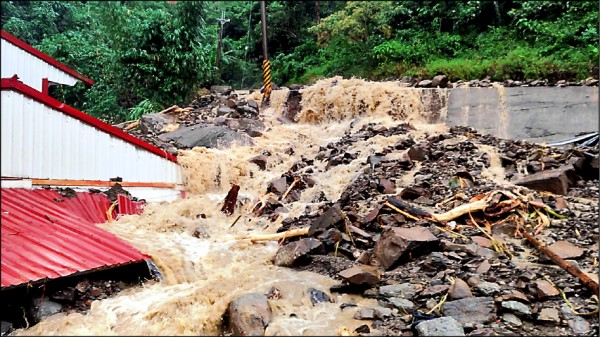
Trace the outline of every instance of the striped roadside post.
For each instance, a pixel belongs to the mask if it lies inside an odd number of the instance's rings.
[[[267,58],[263,62],[263,78],[264,84],[263,103],[264,103],[268,104],[270,100],[270,94],[272,90],[271,81],[271,69],[270,62]]]
[[[263,74],[264,88],[262,101],[261,105],[265,105],[268,106],[270,101],[271,88],[271,68],[268,55],[267,44],[267,21],[265,0],[260,1],[261,13],[262,36],[263,58]]]

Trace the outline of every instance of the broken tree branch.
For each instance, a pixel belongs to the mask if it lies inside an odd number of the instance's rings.
[[[300,179],[296,178],[294,180],[283,194],[280,199],[280,200],[284,200],[286,197],[291,191],[295,185],[299,182],[300,182]]]
[[[139,126],[140,122],[140,120],[137,120],[129,124],[122,130],[127,131],[128,131],[138,126]]]
[[[430,213],[422,209],[413,206],[401,200],[390,197],[388,197],[386,203],[390,204],[396,208],[395,210],[402,214],[406,216],[405,212],[412,216],[411,219],[419,220],[415,218],[423,218],[428,219],[432,217]]]
[[[166,114],[176,109],[180,109],[181,108],[177,105],[174,105],[170,107],[163,110],[158,113],[160,114]]]
[[[298,236],[307,235],[310,228],[306,227],[307,228],[296,228],[288,230],[284,232],[277,233],[271,234],[259,234],[241,238],[236,240],[249,240],[254,243],[260,241],[274,241],[287,238]]]
[[[566,271],[571,275],[578,278],[580,282],[595,294],[597,295],[599,290],[599,286],[597,282],[592,279],[583,272],[575,265],[571,264],[567,262],[559,256],[552,251],[545,245],[532,236],[528,231],[523,231],[523,236],[533,245],[541,252],[547,256],[555,263]]]

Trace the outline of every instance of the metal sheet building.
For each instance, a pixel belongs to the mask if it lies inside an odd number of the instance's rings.
[[[43,92],[47,83],[75,84],[78,80],[93,85],[91,80],[37,50],[2,30],[1,138],[1,165],[2,187],[66,186],[81,190],[91,188],[108,187],[114,184],[110,179],[121,178],[121,185],[135,197],[152,201],[173,200],[183,196],[183,177],[176,158],[160,149],[80,111],[54,99]]]

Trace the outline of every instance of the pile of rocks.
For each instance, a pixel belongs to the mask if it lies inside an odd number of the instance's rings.
[[[554,81],[545,79],[531,79],[515,80],[509,79],[502,82],[496,82],[487,77],[481,80],[475,79],[468,81],[460,80],[450,83],[446,75],[438,75],[430,79],[423,79],[407,76],[397,79],[402,87],[431,88],[451,88],[474,87],[490,87],[494,86],[515,87],[520,87],[555,86],[559,87],[574,86],[598,86],[599,81],[597,78],[589,77],[584,80],[576,81],[558,80]]]
[[[466,127],[453,127],[447,132],[416,140],[410,136],[411,126],[405,123],[391,128],[370,124],[322,148],[314,158],[303,158],[279,178],[269,184],[265,206],[257,215],[273,221],[286,212],[290,204],[298,201],[305,190],[315,185],[316,162],[325,161],[329,167],[360,161],[362,166],[357,177],[348,184],[338,200],[329,200],[322,194],[307,206],[304,214],[296,218],[283,220],[280,232],[296,228],[309,228],[308,234],[285,239],[273,260],[275,265],[320,273],[341,281],[322,296],[330,297],[332,293],[351,293],[378,300],[376,307],[358,307],[353,303],[340,303],[340,310],[355,310],[355,318],[366,323],[351,333],[355,335],[449,336],[472,335],[589,335],[598,333],[598,305],[591,291],[520,236],[519,231],[539,232],[535,236],[563,259],[589,273],[595,273],[598,265],[598,149],[552,148],[516,140],[502,140]],[[504,191],[528,197],[532,204],[547,204],[546,215],[530,226],[515,220],[522,215],[516,209],[492,207],[459,216],[444,225],[428,216],[453,210],[494,191]],[[388,137],[404,136],[365,159],[347,151],[353,144],[377,136]],[[242,329],[248,321],[240,320],[236,302],[230,305],[228,323],[233,332]],[[496,163],[504,169],[504,178],[513,183],[501,183],[490,179],[490,171]],[[269,314],[261,315],[253,331],[262,333],[269,320]],[[397,192],[401,179],[408,174],[414,175],[414,183]],[[391,206],[402,204],[409,212],[399,212]],[[491,147],[500,154],[494,159],[487,149]],[[509,203],[500,196],[495,200],[505,206]],[[265,304],[269,294],[259,294]],[[529,208],[530,218],[539,216]]]
[[[116,126],[141,139],[162,149],[171,154],[176,155],[178,149],[190,149],[197,146],[201,146],[209,148],[227,146],[235,142],[242,144],[253,144],[252,138],[261,136],[266,127],[258,118],[260,109],[258,103],[251,99],[247,100],[238,97],[236,93],[229,90],[223,93],[214,92],[203,95],[194,100],[187,109],[173,109],[169,111],[142,115],[140,119],[138,128],[127,129],[127,123],[123,123]]]

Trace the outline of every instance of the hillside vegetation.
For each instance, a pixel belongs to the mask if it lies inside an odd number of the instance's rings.
[[[458,1],[267,1],[269,53],[275,84],[311,83],[318,79],[338,75],[346,77],[355,76],[374,80],[392,77],[413,76],[423,78],[445,73],[451,81],[488,78],[492,80],[521,79],[578,80],[598,74],[598,1]],[[190,102],[200,88],[213,84],[226,84],[238,87],[260,87],[262,83],[262,58],[260,7],[259,1],[107,1],[3,1],[1,23],[3,29],[93,79],[96,83],[90,89],[81,84],[73,88],[59,87],[52,89],[52,95],[99,118],[113,122],[137,118],[141,114],[158,110],[165,106]],[[230,21],[224,25],[222,62],[221,69],[215,68],[219,24],[217,20],[223,13]]]

